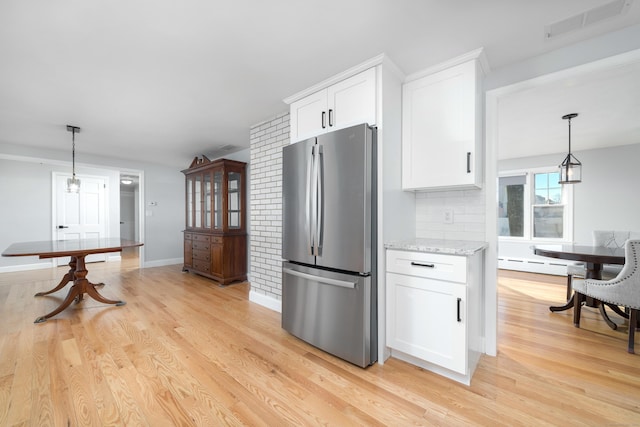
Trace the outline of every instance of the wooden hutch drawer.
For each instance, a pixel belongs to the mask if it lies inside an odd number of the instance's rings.
[[[211,254],[210,251],[206,250],[194,250],[192,256],[194,260],[200,260],[209,262],[211,258]]]
[[[195,259],[193,261],[193,268],[201,272],[208,273],[210,273],[210,261],[207,261]]]
[[[209,235],[197,234],[194,233],[191,238],[195,241],[205,242],[209,243],[210,241],[210,237]]]
[[[206,242],[202,242],[194,240],[192,244],[192,248],[194,252],[197,251],[209,251],[210,249],[210,243]]]
[[[192,233],[189,233],[185,232],[184,235],[184,239],[187,240],[192,240],[192,235],[193,237]]]
[[[221,244],[223,243],[223,237],[219,236],[212,236],[212,243]]]

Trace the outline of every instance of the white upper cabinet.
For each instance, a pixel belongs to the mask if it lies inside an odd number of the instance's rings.
[[[376,68],[371,68],[345,79],[296,101],[290,104],[291,143],[296,142],[331,131],[362,123],[367,123],[371,125],[376,125]]]
[[[409,77],[403,87],[402,132],[402,185],[404,190],[441,189],[468,187],[480,187],[482,183],[482,117],[481,98],[482,68],[476,54],[480,50],[473,53],[476,57],[455,65],[438,67],[438,71],[423,73],[413,78]]]

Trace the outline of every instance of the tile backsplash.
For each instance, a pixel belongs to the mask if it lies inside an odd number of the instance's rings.
[[[421,238],[485,241],[485,191],[481,189],[473,189],[471,190],[459,190],[428,192],[416,192],[416,237]]]

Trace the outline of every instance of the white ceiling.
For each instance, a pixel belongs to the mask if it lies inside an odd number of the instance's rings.
[[[561,117],[570,113],[578,113],[577,117],[571,120],[571,150],[577,151],[640,143],[640,54],[623,55],[624,61],[610,58],[586,67],[579,67],[582,71],[569,70],[561,72],[559,76],[545,76],[540,84],[535,81],[524,83],[522,88],[499,98],[498,109],[499,124],[498,135],[500,160],[563,152],[560,162],[568,150],[568,122]]]
[[[82,131],[76,138],[78,163],[82,162],[83,152],[119,158],[138,158],[182,168],[187,166],[195,155],[214,156],[224,146],[248,148],[250,126],[288,109],[282,99],[383,52],[407,75],[482,46],[493,69],[640,22],[640,2],[633,3],[626,14],[550,40],[544,39],[544,26],[609,2],[611,0],[449,0],[247,0],[227,1],[203,0],[90,1],[82,0],[3,0],[0,4],[0,143],[69,150],[71,137],[65,125],[81,126]],[[569,112],[582,113],[573,123],[576,131],[592,121],[584,106],[592,98],[581,91],[583,103],[575,108],[537,104],[550,112],[545,121],[563,131],[566,124],[560,117]],[[534,117],[528,113],[513,119],[530,123]]]

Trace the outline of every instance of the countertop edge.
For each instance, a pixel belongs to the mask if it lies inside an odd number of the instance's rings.
[[[384,247],[387,249],[442,254],[470,256],[487,248],[488,242],[476,241],[448,240],[440,239],[411,239],[413,240],[393,241],[385,242]]]

